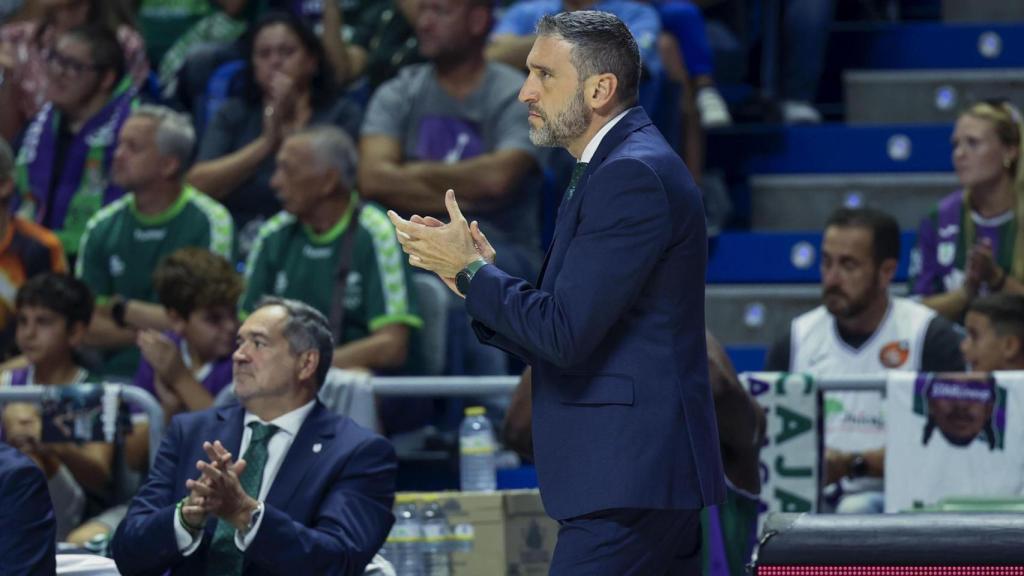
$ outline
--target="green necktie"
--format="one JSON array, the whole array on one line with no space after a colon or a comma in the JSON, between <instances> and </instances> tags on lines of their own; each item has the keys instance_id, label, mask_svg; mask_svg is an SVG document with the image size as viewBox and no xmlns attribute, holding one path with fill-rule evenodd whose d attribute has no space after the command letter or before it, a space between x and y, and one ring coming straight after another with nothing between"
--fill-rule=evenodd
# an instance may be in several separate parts
<instances>
[{"instance_id":1,"label":"green necktie","mask_svg":"<svg viewBox=\"0 0 1024 576\"><path fill-rule=\"evenodd\" d=\"M565 198L564 202L567 203L572 197L579 181L589 164L585 162L579 162L575 164L572 174L570 182L565 193Z\"/></svg>"},{"instance_id":2,"label":"green necktie","mask_svg":"<svg viewBox=\"0 0 1024 576\"><path fill-rule=\"evenodd\" d=\"M235 527L222 519L218 521L214 536L208 550L207 563L207 576L233 576L242 574L243 554L235 544ZM239 479L242 488L253 498L258 498L262 481L263 473L268 457L268 444L271 437L280 429L276 426L252 422L248 425L252 430L250 442L245 454L246 467Z\"/></svg>"}]
</instances>

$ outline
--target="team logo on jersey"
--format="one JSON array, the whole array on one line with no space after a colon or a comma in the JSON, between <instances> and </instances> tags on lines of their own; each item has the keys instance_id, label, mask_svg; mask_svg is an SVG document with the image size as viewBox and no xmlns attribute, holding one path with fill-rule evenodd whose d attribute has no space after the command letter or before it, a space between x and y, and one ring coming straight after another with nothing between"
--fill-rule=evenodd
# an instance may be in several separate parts
<instances>
[{"instance_id":1,"label":"team logo on jersey","mask_svg":"<svg viewBox=\"0 0 1024 576\"><path fill-rule=\"evenodd\" d=\"M112 276L119 277L124 273L125 269L125 264L123 260L117 255L112 255L109 260L109 271Z\"/></svg>"},{"instance_id":2,"label":"team logo on jersey","mask_svg":"<svg viewBox=\"0 0 1024 576\"><path fill-rule=\"evenodd\" d=\"M954 260L956 251L955 243L951 242L941 242L938 247L937 258L940 265L945 266L951 266Z\"/></svg>"},{"instance_id":3,"label":"team logo on jersey","mask_svg":"<svg viewBox=\"0 0 1024 576\"><path fill-rule=\"evenodd\" d=\"M879 353L879 360L885 368L894 369L901 367L909 359L909 343L905 340L899 341L892 341L883 346Z\"/></svg>"}]
</instances>

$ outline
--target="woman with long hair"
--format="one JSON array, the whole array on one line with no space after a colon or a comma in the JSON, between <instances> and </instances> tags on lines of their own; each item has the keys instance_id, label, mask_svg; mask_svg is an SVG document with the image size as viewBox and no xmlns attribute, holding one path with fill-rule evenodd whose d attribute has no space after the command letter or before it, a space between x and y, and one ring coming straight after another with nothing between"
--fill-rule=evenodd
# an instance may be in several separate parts
<instances>
[{"instance_id":1,"label":"woman with long hair","mask_svg":"<svg viewBox=\"0 0 1024 576\"><path fill-rule=\"evenodd\" d=\"M196 163L186 177L189 183L225 204L231 212L241 235L240 242L243 253L259 222L280 210L280 204L269 184L277 151L285 136L310 125L333 124L347 131L354 139L357 135L362 111L352 102L338 96L321 42L304 22L292 14L280 12L266 15L249 31L246 43L246 69L242 96L224 102L203 134Z\"/></svg>"},{"instance_id":2,"label":"woman with long hair","mask_svg":"<svg viewBox=\"0 0 1024 576\"><path fill-rule=\"evenodd\" d=\"M911 292L924 296L922 302L951 319L959 321L971 300L980 295L999 292L1024 293L1024 164L1021 160L1021 149L1024 126L1019 110L1008 101L993 100L976 103L959 116L952 138L952 160L962 188L944 198L921 225L917 245L911 259Z\"/></svg>"}]
</instances>

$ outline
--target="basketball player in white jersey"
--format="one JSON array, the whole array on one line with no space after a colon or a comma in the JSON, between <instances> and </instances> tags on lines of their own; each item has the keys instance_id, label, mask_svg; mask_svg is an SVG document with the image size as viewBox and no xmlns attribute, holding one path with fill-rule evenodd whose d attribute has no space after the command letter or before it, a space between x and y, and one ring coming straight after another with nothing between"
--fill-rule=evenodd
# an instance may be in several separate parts
<instances>
[{"instance_id":1,"label":"basketball player in white jersey","mask_svg":"<svg viewBox=\"0 0 1024 576\"><path fill-rule=\"evenodd\" d=\"M786 336L775 343L768 355L766 370L802 372L818 376L861 375L881 374L888 370L937 371L964 371L964 361L959 349L961 333L954 325L918 302L889 294L889 288L898 267L901 237L896 220L879 210L841 208L827 222L821 249L822 305L794 319ZM834 392L825 394L826 483L838 483L842 491L836 512L882 512L885 433L882 394L877 392Z\"/></svg>"}]
</instances>

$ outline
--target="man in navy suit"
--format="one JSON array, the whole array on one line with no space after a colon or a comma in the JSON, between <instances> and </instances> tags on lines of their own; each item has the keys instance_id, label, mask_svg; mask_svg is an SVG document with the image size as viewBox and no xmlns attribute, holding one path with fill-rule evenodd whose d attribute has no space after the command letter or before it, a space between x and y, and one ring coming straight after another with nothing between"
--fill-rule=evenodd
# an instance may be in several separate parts
<instances>
[{"instance_id":1,"label":"man in navy suit","mask_svg":"<svg viewBox=\"0 0 1024 576\"><path fill-rule=\"evenodd\" d=\"M542 495L547 512L561 523L551 574L699 574L699 510L724 498L724 481L708 374L704 328L705 225L700 193L684 165L636 103L640 66L637 44L621 21L606 12L579 11L543 17L528 61L529 75L519 95L528 105L532 139L537 145L565 147L579 161L560 208L555 234L536 284L509 276L493 265L493 251L475 223L467 225L450 190L447 197L451 223L415 216L409 222L389 213L412 264L435 272L463 296L480 339L518 355L534 368L533 416L534 450Z\"/></svg>"},{"instance_id":2,"label":"man in navy suit","mask_svg":"<svg viewBox=\"0 0 1024 576\"><path fill-rule=\"evenodd\" d=\"M0 573L15 575L55 574L56 520L45 476L38 466L27 456L4 442L0 442Z\"/></svg>"},{"instance_id":3,"label":"man in navy suit","mask_svg":"<svg viewBox=\"0 0 1024 576\"><path fill-rule=\"evenodd\" d=\"M241 404L176 416L171 423L149 475L116 533L112 543L113 555L122 574L237 574L360 574L383 543L393 522L391 511L395 487L396 459L391 443L343 417L329 413L315 397L331 364L333 342L327 319L315 309L295 301L268 297L260 304L238 330L238 348L233 356L235 392Z\"/></svg>"}]
</instances>

